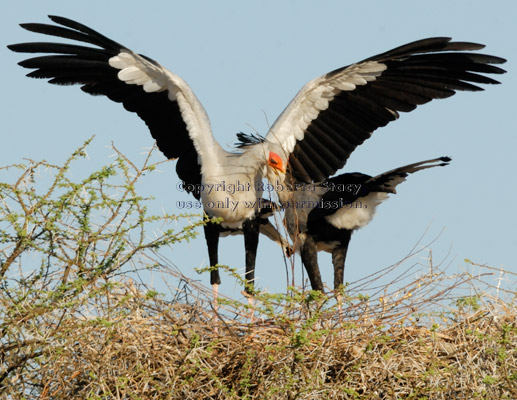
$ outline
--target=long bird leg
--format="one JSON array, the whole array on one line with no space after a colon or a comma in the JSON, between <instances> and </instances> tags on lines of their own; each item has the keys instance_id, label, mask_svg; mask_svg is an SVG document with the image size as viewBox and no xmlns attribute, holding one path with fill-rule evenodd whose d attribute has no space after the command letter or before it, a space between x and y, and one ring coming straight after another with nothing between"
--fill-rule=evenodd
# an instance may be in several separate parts
<instances>
[{"instance_id":1,"label":"long bird leg","mask_svg":"<svg viewBox=\"0 0 517 400\"><path fill-rule=\"evenodd\" d=\"M332 260L334 271L334 290L336 294L336 301L337 299L339 313L341 314L341 310L343 297L342 293L344 282L344 271L346 258L348 247L351 237L353 230L342 230L341 241L340 245L335 247L332 252Z\"/></svg>"},{"instance_id":2,"label":"long bird leg","mask_svg":"<svg viewBox=\"0 0 517 400\"><path fill-rule=\"evenodd\" d=\"M253 320L253 312L252 308L253 302L254 282L255 276L255 268L256 256L259 238L259 234L260 224L257 216L243 222L243 229L245 245L246 260L245 287L243 294L247 297L251 312L250 319Z\"/></svg>"},{"instance_id":3,"label":"long bird leg","mask_svg":"<svg viewBox=\"0 0 517 400\"><path fill-rule=\"evenodd\" d=\"M318 265L317 256L317 247L313 237L309 235L307 235L304 242L302 246L301 252L302 262L307 272L311 284L312 290L317 290L323 293L324 291L323 285Z\"/></svg>"},{"instance_id":4,"label":"long bird leg","mask_svg":"<svg viewBox=\"0 0 517 400\"><path fill-rule=\"evenodd\" d=\"M348 246L351 238L352 230L341 230L340 245L336 246L332 252L332 260L334 271L334 290L337 291L341 289L344 283L344 273L345 263L347 252Z\"/></svg>"},{"instance_id":5,"label":"long bird leg","mask_svg":"<svg viewBox=\"0 0 517 400\"><path fill-rule=\"evenodd\" d=\"M344 282L344 267L347 250L347 247L339 245L332 251L332 260L334 271L334 289L337 293L341 290Z\"/></svg>"},{"instance_id":6,"label":"long bird leg","mask_svg":"<svg viewBox=\"0 0 517 400\"><path fill-rule=\"evenodd\" d=\"M204 226L205 237L207 244L209 256L210 265L211 269L210 274L210 282L212 286L213 294L214 302L213 300L214 309L217 310L218 308L218 287L221 282L219 272L217 268L218 260L218 246L220 231L219 225L211 222L207 222Z\"/></svg>"}]
</instances>

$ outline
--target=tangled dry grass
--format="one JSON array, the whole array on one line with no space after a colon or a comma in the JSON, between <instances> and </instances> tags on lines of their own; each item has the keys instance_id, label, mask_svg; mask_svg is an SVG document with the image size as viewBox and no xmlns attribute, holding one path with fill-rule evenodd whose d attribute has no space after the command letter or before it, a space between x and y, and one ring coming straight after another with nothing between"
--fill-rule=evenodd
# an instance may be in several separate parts
<instances>
[{"instance_id":1,"label":"tangled dry grass","mask_svg":"<svg viewBox=\"0 0 517 400\"><path fill-rule=\"evenodd\" d=\"M500 272L477 266L485 272L474 277L466 273L452 277L436 271L419 277L400 290L380 292L376 297L365 298L352 290L347 291L339 304L334 297L312 297L311 293L292 290L287 296L258 295L254 309L254 321L250 322L248 306L223 298L218 313L211 308L209 292L193 283L179 288L173 301L166 301L154 293L140 289L130 280L92 288L84 294L84 302L75 310L54 310L41 318L26 335L26 340L2 347L3 383L1 391L4 398L75 399L462 399L517 399L517 350L516 303L501 301L501 289L480 279ZM467 286L472 294L466 297L454 297Z\"/></svg>"}]
</instances>

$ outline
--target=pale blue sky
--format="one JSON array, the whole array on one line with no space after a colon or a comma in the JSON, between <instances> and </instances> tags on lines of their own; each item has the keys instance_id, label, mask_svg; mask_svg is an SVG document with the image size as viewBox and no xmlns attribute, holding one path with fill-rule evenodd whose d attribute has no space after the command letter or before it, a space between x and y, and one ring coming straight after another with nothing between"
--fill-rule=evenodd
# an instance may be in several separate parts
<instances>
[{"instance_id":1,"label":"pale blue sky","mask_svg":"<svg viewBox=\"0 0 517 400\"><path fill-rule=\"evenodd\" d=\"M516 272L517 224L516 136L517 42L517 1L365 1L160 1L136 2L103 0L83 2L59 1L13 1L0 15L0 54L3 83L0 98L2 129L1 164L16 163L25 157L60 163L90 135L97 135L89 151L91 160L82 165L89 171L109 162L111 141L134 161L143 160L142 150L154 143L143 122L109 100L84 94L78 87L62 88L24 77L25 71L15 64L24 56L7 51L6 44L49 39L19 29L20 22L47 22L47 14L60 15L80 21L132 49L157 60L189 83L209 114L215 136L221 143L231 145L238 131L266 133L268 127L305 82L334 69L417 39L432 36L451 36L456 40L486 43L485 53L508 58L505 75L496 77L503 85L487 87L484 93L459 93L455 97L427 104L377 132L352 155L344 171L358 171L374 175L405 164L445 155L454 159L448 167L428 170L409 177L392 197L379 208L373 223L353 235L344 278L351 282L403 258L423 234L422 246L430 242L443 231L430 247L435 263L444 260L452 272L465 268L464 258ZM176 190L175 162L169 162L142 185L143 195L154 194L156 208L178 213L176 201L190 198ZM262 236L257 263L258 286L279 292L285 289L285 269L280 250ZM167 256L186 274L208 284L210 277L197 275L192 269L209 263L202 233L197 241L175 247ZM244 265L243 238L239 237L220 241L220 261L238 268ZM332 283L330 257L320 252L320 265L325 281ZM224 274L221 292L233 295L242 289ZM425 262L424 252L409 262ZM301 262L296 259L296 275L301 276Z\"/></svg>"}]
</instances>

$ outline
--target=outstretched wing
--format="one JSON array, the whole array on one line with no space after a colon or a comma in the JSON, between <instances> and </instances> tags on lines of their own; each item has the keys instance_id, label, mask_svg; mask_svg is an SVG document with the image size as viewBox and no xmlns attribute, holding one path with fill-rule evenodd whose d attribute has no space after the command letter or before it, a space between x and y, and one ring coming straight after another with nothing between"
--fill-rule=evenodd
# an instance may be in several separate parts
<instances>
[{"instance_id":1,"label":"outstretched wing","mask_svg":"<svg viewBox=\"0 0 517 400\"><path fill-rule=\"evenodd\" d=\"M407 165L388 171L371 178L365 182L365 187L372 191L386 192L395 194L397 185L405 181L408 175L423 170L439 166L440 167L449 165L451 158L444 156L439 158L427 160Z\"/></svg>"},{"instance_id":2,"label":"outstretched wing","mask_svg":"<svg viewBox=\"0 0 517 400\"><path fill-rule=\"evenodd\" d=\"M367 199L370 194L382 194L378 200L379 203L388 197L387 194L395 194L397 185L405 181L408 175L426 169L441 166L447 166L451 160L449 157L439 157L441 158L432 159L410 164L388 171L373 177L360 173L346 173L331 178L321 183L327 190L321 197L318 207L313 209L309 215L309 221L317 221L333 214L340 214L335 217L346 218L350 213L354 212L357 205L355 202L361 199Z\"/></svg>"},{"instance_id":3,"label":"outstretched wing","mask_svg":"<svg viewBox=\"0 0 517 400\"><path fill-rule=\"evenodd\" d=\"M48 16L56 25L34 23L20 24L25 30L91 44L97 47L69 44L41 42L15 44L7 47L15 52L30 53L44 53L45 55L24 60L19 63L22 67L35 69L26 76L37 78L46 78L51 83L61 85L80 84L82 90L93 95L104 95L116 102L122 103L126 110L137 113L148 127L159 148L167 158L174 159L179 158L176 168L179 176L184 182L192 184L186 187L198 187L201 179L201 168L204 157L222 150L213 137L207 115L201 104L185 81L148 57L137 54L124 46L77 22L63 17Z\"/></svg>"},{"instance_id":4,"label":"outstretched wing","mask_svg":"<svg viewBox=\"0 0 517 400\"><path fill-rule=\"evenodd\" d=\"M335 70L306 84L277 119L266 136L266 140L279 142L289 156L289 170L296 180L306 183L323 181L345 165L348 158L355 148L369 138L374 130L385 125L399 117L399 112L408 112L433 99L450 97L458 90L476 91L484 90L474 84L493 84L500 83L485 74L500 74L506 71L490 64L500 64L506 62L503 58L482 54L467 52L484 48L480 43L452 42L450 38L429 38L410 43L352 65Z\"/></svg>"}]
</instances>

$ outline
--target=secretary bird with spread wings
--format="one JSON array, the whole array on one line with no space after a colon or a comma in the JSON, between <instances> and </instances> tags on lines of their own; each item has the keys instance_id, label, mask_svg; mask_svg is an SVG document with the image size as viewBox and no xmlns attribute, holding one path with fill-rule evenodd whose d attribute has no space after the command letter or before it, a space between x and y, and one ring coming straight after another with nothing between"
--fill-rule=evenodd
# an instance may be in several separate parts
<instances>
[{"instance_id":1,"label":"secretary bird with spread wings","mask_svg":"<svg viewBox=\"0 0 517 400\"><path fill-rule=\"evenodd\" d=\"M202 201L206 215L223 219L222 224L208 223L204 227L211 267L218 264L218 241L221 234L236 232L244 234L246 254L246 292L251 293L254 279L255 260L259 231L277 241L278 235L267 219L272 204L261 197L262 193L256 182L262 182L268 168L284 175L287 161L280 146L274 143L261 144L240 153L230 152L223 149L213 137L208 117L202 105L185 81L150 58L140 55L84 25L64 17L48 16L56 25L34 23L20 24L24 29L34 32L87 43L97 47L70 44L39 42L15 44L7 47L15 52L51 54L23 60L19 63L22 67L34 69L28 77L50 79L49 83L64 85L79 84L84 92L94 95L104 95L113 101L123 104L126 110L136 113L147 125L160 150L168 159L177 159L176 171L186 190ZM212 268L210 280L216 297L220 278L217 268ZM231 186L244 188L231 193L222 188Z\"/></svg>"},{"instance_id":2,"label":"secretary bird with spread wings","mask_svg":"<svg viewBox=\"0 0 517 400\"><path fill-rule=\"evenodd\" d=\"M9 45L10 49L17 52L51 54L23 60L20 65L34 70L27 76L50 79L50 83L64 85L79 84L86 93L105 96L124 105L128 111L136 112L147 125L160 150L169 158L178 160L176 168L179 177L203 203L206 215L223 218L222 228L243 229L246 252L246 291L251 292L259 230L258 214L262 192L258 183L265 177L274 182L284 183L289 156L289 176L298 182L307 183L324 180L343 167L351 152L378 128L397 118L399 111L409 111L431 99L451 96L457 90L480 90L474 83L498 83L482 74L504 72L493 65L504 62L500 57L464 52L481 49L483 45L452 41L448 38L432 38L414 42L350 66L338 69L308 83L298 94L279 117L263 141L248 146L239 153L225 151L213 137L206 112L186 82L150 58L140 55L84 25L63 17L49 16L56 25L31 23L20 25L30 31L87 43L94 46L40 42ZM211 265L217 265L217 249L220 229L208 223L205 230ZM232 194L217 190L201 190L225 183L249 185L249 190L237 191ZM220 280L215 268L210 276L215 292ZM210 207L214 204L231 204L233 207ZM280 191L280 198L288 194Z\"/></svg>"}]
</instances>

